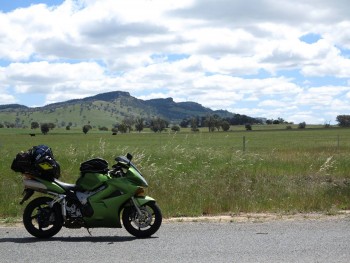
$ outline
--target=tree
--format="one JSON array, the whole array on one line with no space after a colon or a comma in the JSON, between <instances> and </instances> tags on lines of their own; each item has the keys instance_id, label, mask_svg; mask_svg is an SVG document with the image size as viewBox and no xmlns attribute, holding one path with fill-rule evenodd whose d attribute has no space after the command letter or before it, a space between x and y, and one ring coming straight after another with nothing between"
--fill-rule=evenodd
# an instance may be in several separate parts
<instances>
[{"instance_id":1,"label":"tree","mask_svg":"<svg viewBox=\"0 0 350 263\"><path fill-rule=\"evenodd\" d=\"M40 127L38 126L40 126L38 122L31 122L31 129L36 129Z\"/></svg>"},{"instance_id":2,"label":"tree","mask_svg":"<svg viewBox=\"0 0 350 263\"><path fill-rule=\"evenodd\" d=\"M171 128L171 130L175 132L179 132L180 131L180 127L177 125L173 125Z\"/></svg>"},{"instance_id":3,"label":"tree","mask_svg":"<svg viewBox=\"0 0 350 263\"><path fill-rule=\"evenodd\" d=\"M161 132L168 126L168 122L163 119L162 119L158 117L159 118L152 119L150 125L150 129L155 132Z\"/></svg>"},{"instance_id":4,"label":"tree","mask_svg":"<svg viewBox=\"0 0 350 263\"><path fill-rule=\"evenodd\" d=\"M283 118L279 117L278 116L278 120L280 124L285 124L286 122Z\"/></svg>"},{"instance_id":5,"label":"tree","mask_svg":"<svg viewBox=\"0 0 350 263\"><path fill-rule=\"evenodd\" d=\"M302 122L298 124L298 129L305 129L306 127L306 123L304 122Z\"/></svg>"},{"instance_id":6,"label":"tree","mask_svg":"<svg viewBox=\"0 0 350 263\"><path fill-rule=\"evenodd\" d=\"M221 123L221 127L223 130L224 131L228 131L230 129L230 125L228 121L222 121Z\"/></svg>"},{"instance_id":7,"label":"tree","mask_svg":"<svg viewBox=\"0 0 350 263\"><path fill-rule=\"evenodd\" d=\"M84 125L82 131L83 129L83 133L86 134L87 134L90 129L92 129L91 125Z\"/></svg>"},{"instance_id":8,"label":"tree","mask_svg":"<svg viewBox=\"0 0 350 263\"><path fill-rule=\"evenodd\" d=\"M41 127L41 131L45 136L49 131L50 129L48 124L46 123L42 123L40 129Z\"/></svg>"},{"instance_id":9,"label":"tree","mask_svg":"<svg viewBox=\"0 0 350 263\"><path fill-rule=\"evenodd\" d=\"M124 123L120 124L118 126L118 131L122 133L126 133L128 130L128 126Z\"/></svg>"},{"instance_id":10,"label":"tree","mask_svg":"<svg viewBox=\"0 0 350 263\"><path fill-rule=\"evenodd\" d=\"M205 119L204 124L208 127L209 131L210 132L214 132L215 128L219 130L220 130L221 120L219 116L217 115L210 115Z\"/></svg>"},{"instance_id":11,"label":"tree","mask_svg":"<svg viewBox=\"0 0 350 263\"><path fill-rule=\"evenodd\" d=\"M336 117L336 121L337 121L339 126L342 127L350 127L350 115L339 115Z\"/></svg>"},{"instance_id":12,"label":"tree","mask_svg":"<svg viewBox=\"0 0 350 263\"><path fill-rule=\"evenodd\" d=\"M191 131L198 131L198 118L193 117L192 119L191 117Z\"/></svg>"},{"instance_id":13,"label":"tree","mask_svg":"<svg viewBox=\"0 0 350 263\"><path fill-rule=\"evenodd\" d=\"M189 126L190 122L190 120L186 118L184 119L180 122L180 127L185 128Z\"/></svg>"},{"instance_id":14,"label":"tree","mask_svg":"<svg viewBox=\"0 0 350 263\"><path fill-rule=\"evenodd\" d=\"M144 119L142 118L137 118L135 122L135 127L136 131L141 132L143 130L144 126Z\"/></svg>"},{"instance_id":15,"label":"tree","mask_svg":"<svg viewBox=\"0 0 350 263\"><path fill-rule=\"evenodd\" d=\"M206 118L204 124L208 127L209 131L209 132L213 132L215 129L215 119L211 114L210 116L206 116L208 117Z\"/></svg>"},{"instance_id":16,"label":"tree","mask_svg":"<svg viewBox=\"0 0 350 263\"><path fill-rule=\"evenodd\" d=\"M57 126L53 123L48 123L49 129L51 130L55 128Z\"/></svg>"},{"instance_id":17,"label":"tree","mask_svg":"<svg viewBox=\"0 0 350 263\"><path fill-rule=\"evenodd\" d=\"M126 131L124 132L128 132L130 133L132 129L132 127L134 123L134 119L131 117L125 117L122 122L122 125L126 127Z\"/></svg>"},{"instance_id":18,"label":"tree","mask_svg":"<svg viewBox=\"0 0 350 263\"><path fill-rule=\"evenodd\" d=\"M248 131L252 130L252 125L250 124L246 124L245 127L246 130Z\"/></svg>"}]
</instances>

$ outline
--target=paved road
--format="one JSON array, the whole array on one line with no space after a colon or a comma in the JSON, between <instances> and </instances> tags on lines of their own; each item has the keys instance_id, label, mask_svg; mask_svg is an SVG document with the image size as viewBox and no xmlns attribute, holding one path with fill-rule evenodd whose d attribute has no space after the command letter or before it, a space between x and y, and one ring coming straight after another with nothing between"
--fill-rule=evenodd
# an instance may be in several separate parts
<instances>
[{"instance_id":1,"label":"paved road","mask_svg":"<svg viewBox=\"0 0 350 263\"><path fill-rule=\"evenodd\" d=\"M55 237L47 241L40 240L33 238L21 227L0 227L0 263L31 262L56 262L148 262L269 262L350 262L350 218L343 219L319 220L275 221L260 223L165 223L152 239L136 239L131 236L123 229L93 229L91 238L85 229L68 230L64 229Z\"/></svg>"}]
</instances>

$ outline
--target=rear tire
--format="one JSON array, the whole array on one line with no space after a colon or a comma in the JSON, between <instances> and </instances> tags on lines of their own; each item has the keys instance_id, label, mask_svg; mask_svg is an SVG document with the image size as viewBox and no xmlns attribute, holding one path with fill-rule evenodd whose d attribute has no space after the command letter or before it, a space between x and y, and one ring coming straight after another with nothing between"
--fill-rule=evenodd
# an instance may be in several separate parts
<instances>
[{"instance_id":1,"label":"rear tire","mask_svg":"<svg viewBox=\"0 0 350 263\"><path fill-rule=\"evenodd\" d=\"M30 234L38 238L49 238L57 234L61 229L63 225L62 216L59 205L55 204L52 208L48 204L54 200L48 197L40 197L31 201L26 207L23 214L23 222L26 229Z\"/></svg>"},{"instance_id":2,"label":"rear tire","mask_svg":"<svg viewBox=\"0 0 350 263\"><path fill-rule=\"evenodd\" d=\"M125 228L130 234L136 237L140 238L144 238L152 236L160 227L162 222L162 217L161 210L155 202L150 202L140 207L141 215L136 211L135 207L126 207L123 212L122 217L122 221Z\"/></svg>"}]
</instances>

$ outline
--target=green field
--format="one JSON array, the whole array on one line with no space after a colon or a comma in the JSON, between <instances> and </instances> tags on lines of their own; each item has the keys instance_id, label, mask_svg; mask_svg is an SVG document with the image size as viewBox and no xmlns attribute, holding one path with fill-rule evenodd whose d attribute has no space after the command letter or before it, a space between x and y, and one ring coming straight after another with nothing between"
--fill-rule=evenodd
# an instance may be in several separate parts
<instances>
[{"instance_id":1,"label":"green field","mask_svg":"<svg viewBox=\"0 0 350 263\"><path fill-rule=\"evenodd\" d=\"M266 130L264 126L258 126L247 132L241 127L233 127L231 132L208 132L204 129L196 133L184 130L178 133L167 132L159 134L149 132L112 135L111 132L99 132L95 129L84 135L80 129L68 131L56 129L43 136L38 130L35 137L28 136L32 130L0 129L0 218L19 218L24 208L18 204L21 199L22 185L21 176L10 170L11 161L19 151L29 149L32 145L45 144L50 146L61 165L62 174L60 179L73 184L78 177L80 163L92 157L102 157L112 165L115 156L131 152L134 156L134 162L144 174L149 183L148 194L157 199L165 217L178 216L196 216L206 214L224 214L244 212L272 212L291 213L317 211L331 213L350 208L350 129L333 128L329 129L297 129L287 130L283 128Z\"/></svg>"}]
</instances>

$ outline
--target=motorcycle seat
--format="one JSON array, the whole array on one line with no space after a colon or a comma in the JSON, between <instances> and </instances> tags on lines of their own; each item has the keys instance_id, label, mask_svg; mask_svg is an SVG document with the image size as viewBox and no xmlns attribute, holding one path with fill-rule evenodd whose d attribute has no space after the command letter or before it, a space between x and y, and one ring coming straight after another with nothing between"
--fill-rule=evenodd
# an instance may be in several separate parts
<instances>
[{"instance_id":1,"label":"motorcycle seat","mask_svg":"<svg viewBox=\"0 0 350 263\"><path fill-rule=\"evenodd\" d=\"M77 189L77 188L76 184L71 184L65 183L56 179L53 181L56 183L67 191L72 190L73 190L73 191Z\"/></svg>"}]
</instances>

